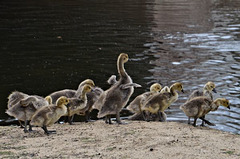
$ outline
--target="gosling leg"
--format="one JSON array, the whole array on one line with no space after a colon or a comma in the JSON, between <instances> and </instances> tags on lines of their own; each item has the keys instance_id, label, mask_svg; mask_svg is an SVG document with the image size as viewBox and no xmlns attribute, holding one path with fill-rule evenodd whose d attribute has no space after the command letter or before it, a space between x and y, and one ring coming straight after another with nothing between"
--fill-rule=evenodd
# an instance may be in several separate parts
<instances>
[{"instance_id":1,"label":"gosling leg","mask_svg":"<svg viewBox=\"0 0 240 159\"><path fill-rule=\"evenodd\" d=\"M105 116L105 123L108 124L108 118L109 117Z\"/></svg>"},{"instance_id":2,"label":"gosling leg","mask_svg":"<svg viewBox=\"0 0 240 159\"><path fill-rule=\"evenodd\" d=\"M108 123L111 124L112 124L111 117L112 116L108 115Z\"/></svg>"},{"instance_id":3,"label":"gosling leg","mask_svg":"<svg viewBox=\"0 0 240 159\"><path fill-rule=\"evenodd\" d=\"M204 122L205 118L205 115L199 119L202 119L202 124L200 126L204 127L205 120Z\"/></svg>"},{"instance_id":4,"label":"gosling leg","mask_svg":"<svg viewBox=\"0 0 240 159\"><path fill-rule=\"evenodd\" d=\"M207 124L211 126L215 126L215 124L210 122L207 120L201 117L200 119L202 120Z\"/></svg>"},{"instance_id":5,"label":"gosling leg","mask_svg":"<svg viewBox=\"0 0 240 159\"><path fill-rule=\"evenodd\" d=\"M198 118L194 118L194 121L193 126L196 127L196 122Z\"/></svg>"},{"instance_id":6,"label":"gosling leg","mask_svg":"<svg viewBox=\"0 0 240 159\"><path fill-rule=\"evenodd\" d=\"M24 127L21 121L19 120L18 120L20 127L20 128L24 128Z\"/></svg>"},{"instance_id":7,"label":"gosling leg","mask_svg":"<svg viewBox=\"0 0 240 159\"><path fill-rule=\"evenodd\" d=\"M146 113L145 111L146 115L146 121L149 122L150 122L150 118L152 114L151 113L147 111Z\"/></svg>"},{"instance_id":8,"label":"gosling leg","mask_svg":"<svg viewBox=\"0 0 240 159\"><path fill-rule=\"evenodd\" d=\"M29 132L30 132L34 131L32 129L32 125L30 124L30 120L29 122Z\"/></svg>"},{"instance_id":9,"label":"gosling leg","mask_svg":"<svg viewBox=\"0 0 240 159\"><path fill-rule=\"evenodd\" d=\"M27 127L28 121L26 119L24 122L24 132L27 133L28 132Z\"/></svg>"},{"instance_id":10,"label":"gosling leg","mask_svg":"<svg viewBox=\"0 0 240 159\"><path fill-rule=\"evenodd\" d=\"M49 135L50 134L45 125L44 127L43 125L42 129L44 130L45 134Z\"/></svg>"},{"instance_id":11,"label":"gosling leg","mask_svg":"<svg viewBox=\"0 0 240 159\"><path fill-rule=\"evenodd\" d=\"M70 116L68 116L68 123L71 125L73 125L73 121L74 115Z\"/></svg>"},{"instance_id":12,"label":"gosling leg","mask_svg":"<svg viewBox=\"0 0 240 159\"><path fill-rule=\"evenodd\" d=\"M105 123L108 124L112 124L111 120L111 116L110 115L106 115L105 119Z\"/></svg>"},{"instance_id":13,"label":"gosling leg","mask_svg":"<svg viewBox=\"0 0 240 159\"><path fill-rule=\"evenodd\" d=\"M147 116L145 111L142 111L143 120L145 121L149 121L149 118Z\"/></svg>"},{"instance_id":14,"label":"gosling leg","mask_svg":"<svg viewBox=\"0 0 240 159\"><path fill-rule=\"evenodd\" d=\"M91 112L87 111L85 113L85 121L86 123L90 121L90 113Z\"/></svg>"},{"instance_id":15,"label":"gosling leg","mask_svg":"<svg viewBox=\"0 0 240 159\"><path fill-rule=\"evenodd\" d=\"M190 117L188 117L188 124L191 124L190 119Z\"/></svg>"},{"instance_id":16,"label":"gosling leg","mask_svg":"<svg viewBox=\"0 0 240 159\"><path fill-rule=\"evenodd\" d=\"M46 126L43 126L42 129L44 130L45 134L47 134L48 135L52 133L56 133L56 130L48 131Z\"/></svg>"},{"instance_id":17,"label":"gosling leg","mask_svg":"<svg viewBox=\"0 0 240 159\"><path fill-rule=\"evenodd\" d=\"M121 120L120 119L120 112L117 112L116 115L116 121L118 124L122 124Z\"/></svg>"},{"instance_id":18,"label":"gosling leg","mask_svg":"<svg viewBox=\"0 0 240 159\"><path fill-rule=\"evenodd\" d=\"M160 121L162 121L162 112L158 111L160 112L157 112L159 122Z\"/></svg>"},{"instance_id":19,"label":"gosling leg","mask_svg":"<svg viewBox=\"0 0 240 159\"><path fill-rule=\"evenodd\" d=\"M158 112L160 113L160 117L159 121L161 122L165 122L166 121L166 117L167 117L165 113L163 112Z\"/></svg>"}]
</instances>

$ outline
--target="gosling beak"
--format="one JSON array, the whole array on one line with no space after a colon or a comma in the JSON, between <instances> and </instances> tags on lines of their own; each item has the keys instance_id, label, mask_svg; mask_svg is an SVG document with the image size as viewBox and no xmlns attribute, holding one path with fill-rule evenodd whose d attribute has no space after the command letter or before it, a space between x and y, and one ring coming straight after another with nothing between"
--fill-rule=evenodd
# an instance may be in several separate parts
<instances>
[{"instance_id":1,"label":"gosling beak","mask_svg":"<svg viewBox=\"0 0 240 159\"><path fill-rule=\"evenodd\" d=\"M182 88L181 92L184 93L184 90Z\"/></svg>"},{"instance_id":2,"label":"gosling beak","mask_svg":"<svg viewBox=\"0 0 240 159\"><path fill-rule=\"evenodd\" d=\"M214 87L212 91L215 93L217 93L216 89Z\"/></svg>"},{"instance_id":3,"label":"gosling beak","mask_svg":"<svg viewBox=\"0 0 240 159\"><path fill-rule=\"evenodd\" d=\"M226 107L229 109L230 109L230 106Z\"/></svg>"}]
</instances>

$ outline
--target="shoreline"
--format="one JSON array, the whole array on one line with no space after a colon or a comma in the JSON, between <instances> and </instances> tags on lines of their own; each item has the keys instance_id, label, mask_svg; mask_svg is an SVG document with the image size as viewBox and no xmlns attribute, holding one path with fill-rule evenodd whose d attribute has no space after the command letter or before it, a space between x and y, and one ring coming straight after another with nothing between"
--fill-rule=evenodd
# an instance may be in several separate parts
<instances>
[{"instance_id":1,"label":"shoreline","mask_svg":"<svg viewBox=\"0 0 240 159\"><path fill-rule=\"evenodd\" d=\"M41 128L33 128L34 132L28 133L24 133L23 130L16 126L0 126L0 146L0 156L7 158L76 158L147 158L206 158L240 158L240 135L222 131L206 127L194 127L185 123L173 122L155 122L131 121L123 120L128 123L124 125L113 124L109 125L106 124L101 120L87 123L83 122L77 122L73 125L63 124L55 124L47 129L51 130L56 129L57 133L46 136Z\"/></svg>"}]
</instances>

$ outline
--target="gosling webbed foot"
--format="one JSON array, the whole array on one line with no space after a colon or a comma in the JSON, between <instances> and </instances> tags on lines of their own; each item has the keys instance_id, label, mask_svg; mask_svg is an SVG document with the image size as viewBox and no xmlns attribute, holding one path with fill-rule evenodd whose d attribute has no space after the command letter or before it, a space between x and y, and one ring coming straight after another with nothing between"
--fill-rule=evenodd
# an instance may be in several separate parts
<instances>
[{"instance_id":1,"label":"gosling webbed foot","mask_svg":"<svg viewBox=\"0 0 240 159\"><path fill-rule=\"evenodd\" d=\"M200 119L204 122L202 123L206 122L205 123L211 126L217 126L215 124L210 122L210 121L207 120L202 117Z\"/></svg>"},{"instance_id":2,"label":"gosling webbed foot","mask_svg":"<svg viewBox=\"0 0 240 159\"><path fill-rule=\"evenodd\" d=\"M129 123L123 122L117 122L117 124L122 125L127 125Z\"/></svg>"},{"instance_id":3,"label":"gosling webbed foot","mask_svg":"<svg viewBox=\"0 0 240 159\"><path fill-rule=\"evenodd\" d=\"M24 126L22 125L20 125L20 128L24 128Z\"/></svg>"},{"instance_id":4,"label":"gosling webbed foot","mask_svg":"<svg viewBox=\"0 0 240 159\"><path fill-rule=\"evenodd\" d=\"M52 133L56 133L56 130L50 130L47 132Z\"/></svg>"},{"instance_id":5,"label":"gosling webbed foot","mask_svg":"<svg viewBox=\"0 0 240 159\"><path fill-rule=\"evenodd\" d=\"M54 130L48 131L46 126L43 126L42 129L44 130L45 134L49 135L50 134L56 133L56 130Z\"/></svg>"},{"instance_id":6,"label":"gosling webbed foot","mask_svg":"<svg viewBox=\"0 0 240 159\"><path fill-rule=\"evenodd\" d=\"M48 135L52 134L56 134L56 131L54 130L50 131L48 131L44 133Z\"/></svg>"},{"instance_id":7,"label":"gosling webbed foot","mask_svg":"<svg viewBox=\"0 0 240 159\"><path fill-rule=\"evenodd\" d=\"M25 129L24 130L23 129L24 133L28 133L29 131Z\"/></svg>"},{"instance_id":8,"label":"gosling webbed foot","mask_svg":"<svg viewBox=\"0 0 240 159\"><path fill-rule=\"evenodd\" d=\"M29 132L30 132L34 131L32 129L32 125L29 124Z\"/></svg>"},{"instance_id":9,"label":"gosling webbed foot","mask_svg":"<svg viewBox=\"0 0 240 159\"><path fill-rule=\"evenodd\" d=\"M76 125L72 122L73 121L69 122L69 125Z\"/></svg>"}]
</instances>

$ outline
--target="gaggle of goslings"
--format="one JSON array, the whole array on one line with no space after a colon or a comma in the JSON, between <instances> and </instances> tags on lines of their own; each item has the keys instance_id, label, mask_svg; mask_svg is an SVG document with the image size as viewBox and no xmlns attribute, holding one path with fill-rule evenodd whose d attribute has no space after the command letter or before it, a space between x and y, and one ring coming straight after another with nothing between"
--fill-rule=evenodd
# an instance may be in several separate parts
<instances>
[{"instance_id":1,"label":"gaggle of goslings","mask_svg":"<svg viewBox=\"0 0 240 159\"><path fill-rule=\"evenodd\" d=\"M96 86L92 79L86 79L80 83L77 90L67 89L62 90L51 93L45 98L35 95L30 95L16 91L10 94L8 98L8 108L6 112L9 115L14 117L20 121L18 122L24 121L24 132L32 131L32 125L41 127L47 135L56 131L49 131L47 128L55 123L62 116L67 116L69 124L72 124L73 115L85 115L88 122L89 118L89 113L94 109L98 109L99 111L97 118L105 117L105 123L112 124L111 115L116 115L116 120L118 124L122 123L120 119L120 111L125 107L134 91L134 87L141 87L141 85L134 83L131 78L127 73L124 67L129 58L127 54L122 53L118 56L117 63L117 68L119 77L117 81L116 75L112 75L107 82L111 85L110 88L104 91L100 88ZM157 83L153 84L150 88L150 91L139 95L127 106L127 109L131 111L135 116L141 116L144 120L149 121L153 116L157 116L157 120L162 121L166 121L166 115L164 111L173 103L178 99L178 92L183 92L183 86L181 82L173 83L170 88L166 86L162 89L161 85ZM212 123L205 119L205 115L211 111L217 110L220 105L222 105L230 109L229 102L227 99L219 98L213 101L212 92L216 92L214 82L207 82L202 91L194 91L189 97L189 98L180 108L188 117L188 123L190 123L190 117L194 118L194 122L193 125L196 126L197 119L199 118L203 121L202 126L204 122L210 125L214 125ZM29 128L27 131L27 126L29 123Z\"/></svg>"},{"instance_id":2,"label":"gaggle of goslings","mask_svg":"<svg viewBox=\"0 0 240 159\"><path fill-rule=\"evenodd\" d=\"M82 90L84 86L85 85L87 84L91 86L92 87L96 86L95 85L94 81L90 79L85 79L87 80L82 81L79 85L77 90L69 89L67 89L56 91L48 95L49 96L53 99L52 100L53 104L55 104L58 98L62 96L65 96L69 98L75 97L79 97L81 94Z\"/></svg>"},{"instance_id":3,"label":"gaggle of goslings","mask_svg":"<svg viewBox=\"0 0 240 159\"><path fill-rule=\"evenodd\" d=\"M116 120L118 124L122 123L120 119L120 112L122 109L127 103L130 97L133 93L134 91L134 87L141 87L141 85L134 83L133 83L131 78L127 73L124 67L124 65L128 60L129 58L127 54L123 53L122 53L118 56L117 63L117 68L119 76L119 80L114 80L114 82L109 82L113 85L112 86L101 94L98 100L94 103L94 108L99 110L98 116L96 117L100 118L105 117L105 122L109 124L111 124L111 115L116 115Z\"/></svg>"},{"instance_id":4,"label":"gaggle of goslings","mask_svg":"<svg viewBox=\"0 0 240 159\"><path fill-rule=\"evenodd\" d=\"M67 113L70 114L65 116L68 116L68 120L69 124L72 124L73 118L75 114L80 115L84 115L86 120L86 122L90 119L89 115L92 110L92 108L93 104L97 101L103 91L100 87L95 86L95 85L94 81L90 79L86 79L80 83L77 90L67 89L62 90L54 92L49 95L52 99L54 104L59 97L64 96L70 98L70 102L71 108L68 109L68 111L72 111ZM86 100L83 100L87 102L86 106L84 108L80 108L82 107L82 104L79 105L79 101L81 104L82 99L85 98L85 94L86 96ZM88 91L85 93L86 90L84 88L85 85L87 85L91 87L91 91L90 92Z\"/></svg>"},{"instance_id":5,"label":"gaggle of goslings","mask_svg":"<svg viewBox=\"0 0 240 159\"><path fill-rule=\"evenodd\" d=\"M216 111L220 105L221 105L230 109L230 105L229 100L228 100L224 98L218 98L215 100L213 100L213 97L212 92L216 93L215 84L212 82L207 82L204 87L202 91L197 90L192 92L188 99L184 104L180 106L180 108L188 117L188 124L191 124L190 119L190 118L194 118L193 126L196 126L196 123L198 118L202 120L202 122L201 126L204 126L204 122L205 123L212 126L216 125L212 123L205 119L205 115L209 113L211 111Z\"/></svg>"}]
</instances>

